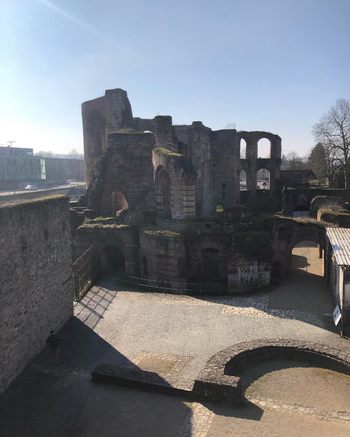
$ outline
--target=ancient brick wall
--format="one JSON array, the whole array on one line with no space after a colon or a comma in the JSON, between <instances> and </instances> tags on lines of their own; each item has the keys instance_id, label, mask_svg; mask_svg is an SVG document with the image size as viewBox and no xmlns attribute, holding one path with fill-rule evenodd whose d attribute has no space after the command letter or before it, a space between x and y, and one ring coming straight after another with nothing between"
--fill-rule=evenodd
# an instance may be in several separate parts
<instances>
[{"instance_id":1,"label":"ancient brick wall","mask_svg":"<svg viewBox=\"0 0 350 437\"><path fill-rule=\"evenodd\" d=\"M298 223L297 221L285 218L280 218L280 219L273 221L273 228L272 230L273 240L272 244L273 256L272 262L274 266L278 265L278 268L282 277L288 274L291 269L291 261L292 251L295 245L302 241L313 241L320 245L321 249L324 249L325 245L325 230L323 226L309 223L309 224Z\"/></svg>"},{"instance_id":2,"label":"ancient brick wall","mask_svg":"<svg viewBox=\"0 0 350 437\"><path fill-rule=\"evenodd\" d=\"M311 203L314 198L320 196L339 197L345 202L349 202L350 198L350 190L346 189L332 189L310 188L285 188L282 192L282 197L283 207L282 211L283 215L292 217L295 209L301 206L307 208L305 209L310 210Z\"/></svg>"},{"instance_id":3,"label":"ancient brick wall","mask_svg":"<svg viewBox=\"0 0 350 437\"><path fill-rule=\"evenodd\" d=\"M28 362L42 349L51 329L58 331L73 313L73 293L71 280L63 284L71 275L71 235L69 217L69 197L57 196L59 197L46 198L20 203L0 206L0 264L1 278L0 301L0 393L20 373Z\"/></svg>"},{"instance_id":4,"label":"ancient brick wall","mask_svg":"<svg viewBox=\"0 0 350 437\"><path fill-rule=\"evenodd\" d=\"M215 204L212 197L212 184L211 169L212 165L211 160L211 137L212 131L201 123L203 122L193 122L190 131L190 136L191 146L190 148L191 158L198 175L196 182L196 189L197 215L212 215L215 211Z\"/></svg>"},{"instance_id":5,"label":"ancient brick wall","mask_svg":"<svg viewBox=\"0 0 350 437\"><path fill-rule=\"evenodd\" d=\"M109 146L103 158L101 165L101 169L95 184L92 189L89 201L89 206L97 211L97 214L106 217L110 217L115 216L117 212L128 207L128 212L130 219L137 223L138 217L142 222L143 218L143 213L150 210L155 210L155 199L153 179L152 150L154 146L154 136L150 133L130 133L115 133L109 135Z\"/></svg>"},{"instance_id":6,"label":"ancient brick wall","mask_svg":"<svg viewBox=\"0 0 350 437\"><path fill-rule=\"evenodd\" d=\"M215 206L219 204L223 205L225 208L235 206L239 201L239 179L240 169L239 144L236 130L220 130L212 133L211 157L212 193L211 193L214 205Z\"/></svg>"},{"instance_id":7,"label":"ancient brick wall","mask_svg":"<svg viewBox=\"0 0 350 437\"><path fill-rule=\"evenodd\" d=\"M179 233L168 231L164 231L151 227L146 227L140 231L140 254L141 276L149 280L159 281L163 283L165 287L176 289L178 283L186 284L187 278L187 258L185 244L183 236Z\"/></svg>"},{"instance_id":8,"label":"ancient brick wall","mask_svg":"<svg viewBox=\"0 0 350 437\"><path fill-rule=\"evenodd\" d=\"M228 258L228 284L229 290L234 291L254 289L269 285L271 280L271 261L272 257L271 242L271 234L264 232L246 232L233 234L232 239L232 245L229 251Z\"/></svg>"},{"instance_id":9,"label":"ancient brick wall","mask_svg":"<svg viewBox=\"0 0 350 437\"><path fill-rule=\"evenodd\" d=\"M319 209L317 212L317 220L325 222L341 227L349 228L350 226L350 214L348 213L343 212L333 211L330 209Z\"/></svg>"},{"instance_id":10,"label":"ancient brick wall","mask_svg":"<svg viewBox=\"0 0 350 437\"><path fill-rule=\"evenodd\" d=\"M74 239L74 255L75 259L82 255L91 245L96 244L96 249L98 261L98 270L99 274L124 274L132 276L139 275L137 260L137 253L139 245L138 238L138 230L133 227L126 225L109 224L96 221L92 221L79 227L76 232Z\"/></svg>"},{"instance_id":11,"label":"ancient brick wall","mask_svg":"<svg viewBox=\"0 0 350 437\"><path fill-rule=\"evenodd\" d=\"M85 177L88 186L93 177L95 168L99 158L106 149L108 133L122 129L132 129L134 123L132 113L132 109L126 91L120 89L106 90L105 96L89 101L82 103L82 109L84 144Z\"/></svg>"}]
</instances>

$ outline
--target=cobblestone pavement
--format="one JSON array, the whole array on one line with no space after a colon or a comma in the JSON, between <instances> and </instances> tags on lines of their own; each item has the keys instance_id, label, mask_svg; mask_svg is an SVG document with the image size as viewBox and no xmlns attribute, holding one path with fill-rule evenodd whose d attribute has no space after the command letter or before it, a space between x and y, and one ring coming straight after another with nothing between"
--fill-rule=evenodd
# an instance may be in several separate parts
<instances>
[{"instance_id":1,"label":"cobblestone pavement","mask_svg":"<svg viewBox=\"0 0 350 437\"><path fill-rule=\"evenodd\" d=\"M198 403L194 403L190 404L186 404L189 406L190 410L181 428L176 437L206 437L214 418L214 413L208 408L202 404Z\"/></svg>"}]
</instances>

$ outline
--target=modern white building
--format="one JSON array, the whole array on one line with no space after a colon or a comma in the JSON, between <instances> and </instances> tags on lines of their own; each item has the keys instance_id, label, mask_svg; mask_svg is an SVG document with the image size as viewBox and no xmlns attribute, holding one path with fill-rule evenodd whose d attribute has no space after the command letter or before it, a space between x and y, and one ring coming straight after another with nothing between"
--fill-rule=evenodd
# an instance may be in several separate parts
<instances>
[{"instance_id":1,"label":"modern white building","mask_svg":"<svg viewBox=\"0 0 350 437\"><path fill-rule=\"evenodd\" d=\"M6 146L0 146L0 180L17 181L29 181L46 179L45 162L43 158L33 155L33 149L29 148L21 148Z\"/></svg>"},{"instance_id":2,"label":"modern white building","mask_svg":"<svg viewBox=\"0 0 350 437\"><path fill-rule=\"evenodd\" d=\"M326 235L327 239L326 244L325 263L327 282L333 293L335 304L339 307L341 314L340 327L342 334L349 336L350 334L350 228L326 228Z\"/></svg>"}]
</instances>

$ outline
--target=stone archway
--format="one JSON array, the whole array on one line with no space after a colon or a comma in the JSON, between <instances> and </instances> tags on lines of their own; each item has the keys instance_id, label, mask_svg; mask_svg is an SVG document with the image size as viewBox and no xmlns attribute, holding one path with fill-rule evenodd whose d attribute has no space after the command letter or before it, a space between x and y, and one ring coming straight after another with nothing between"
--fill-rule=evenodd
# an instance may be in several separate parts
<instances>
[{"instance_id":1,"label":"stone archway","mask_svg":"<svg viewBox=\"0 0 350 437\"><path fill-rule=\"evenodd\" d=\"M104 274L114 275L119 274L125 274L125 259L123 251L117 246L112 245L108 245L103 248L101 260L101 273Z\"/></svg>"}]
</instances>

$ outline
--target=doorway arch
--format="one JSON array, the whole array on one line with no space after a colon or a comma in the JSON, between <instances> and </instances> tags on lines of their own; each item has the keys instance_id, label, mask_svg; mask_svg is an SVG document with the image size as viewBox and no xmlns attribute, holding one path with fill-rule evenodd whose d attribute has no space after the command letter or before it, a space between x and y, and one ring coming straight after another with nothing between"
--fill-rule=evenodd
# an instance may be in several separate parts
<instances>
[{"instance_id":1,"label":"doorway arch","mask_svg":"<svg viewBox=\"0 0 350 437\"><path fill-rule=\"evenodd\" d=\"M101 273L110 275L123 274L125 273L125 259L123 251L119 247L112 245L108 245L103 248L102 254Z\"/></svg>"},{"instance_id":2,"label":"doorway arch","mask_svg":"<svg viewBox=\"0 0 350 437\"><path fill-rule=\"evenodd\" d=\"M291 266L292 270L306 273L318 276L324 276L323 255L323 251L319 244L315 241L311 240L303 240L294 245L291 252Z\"/></svg>"}]
</instances>

